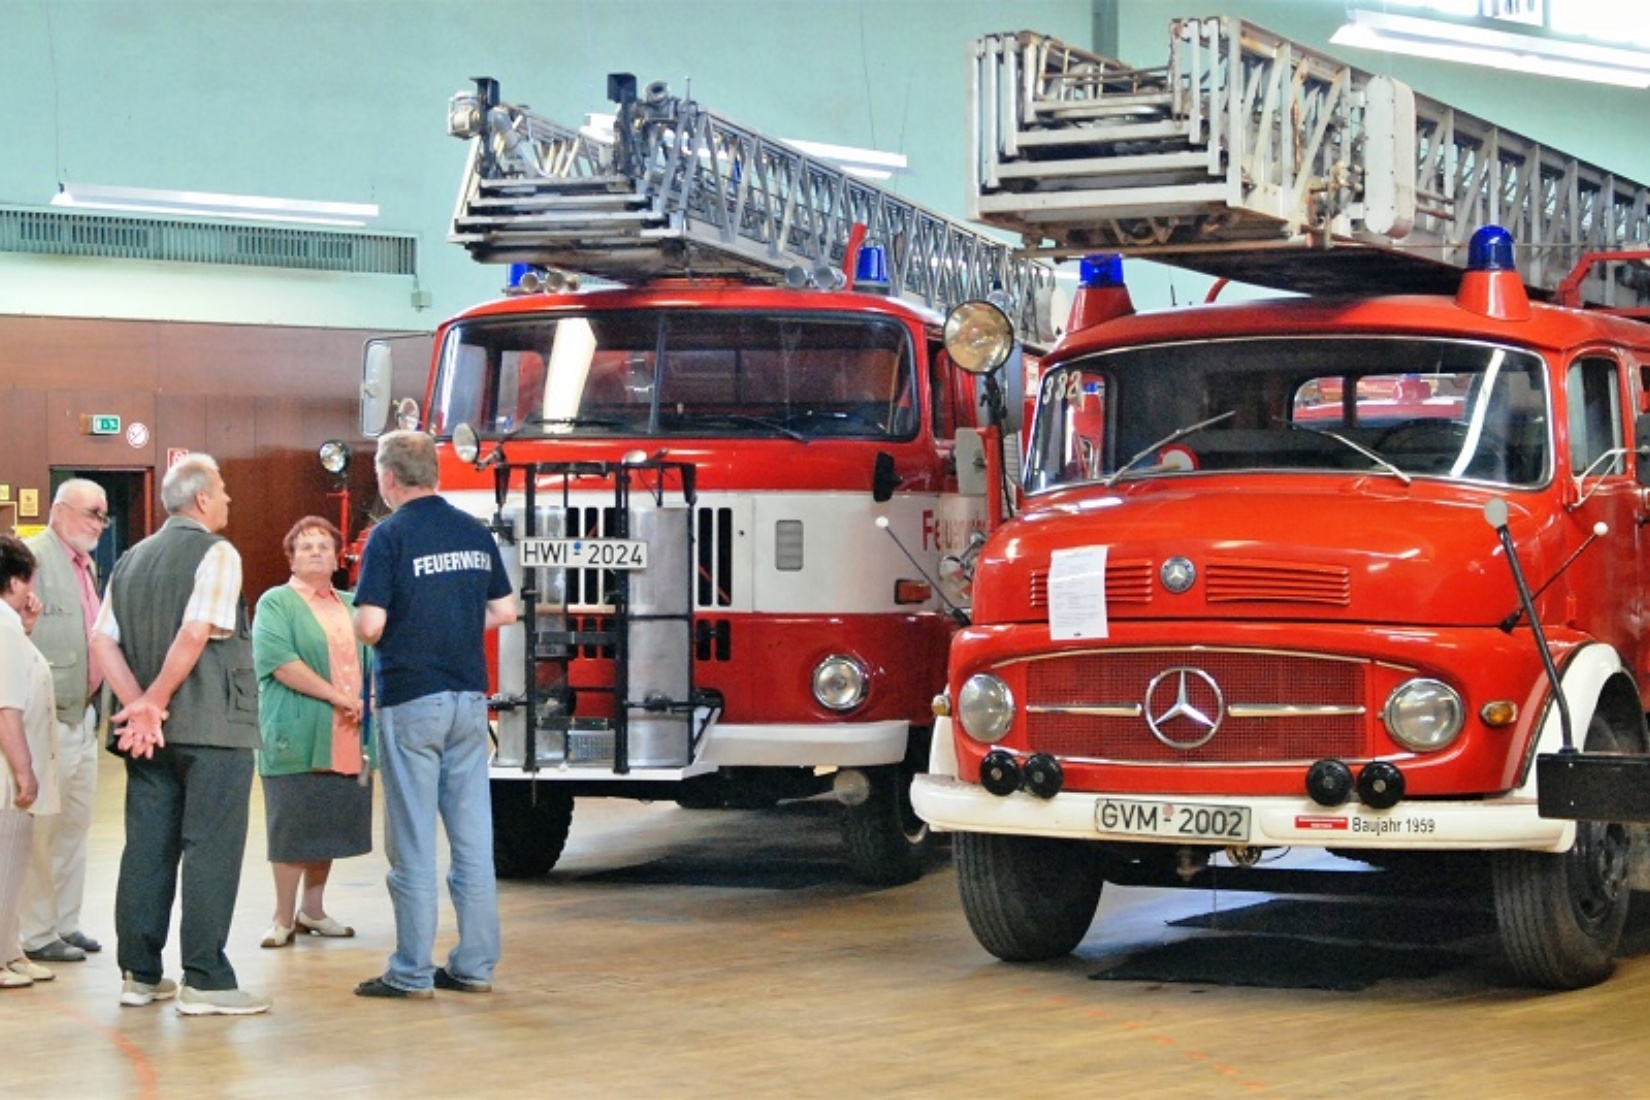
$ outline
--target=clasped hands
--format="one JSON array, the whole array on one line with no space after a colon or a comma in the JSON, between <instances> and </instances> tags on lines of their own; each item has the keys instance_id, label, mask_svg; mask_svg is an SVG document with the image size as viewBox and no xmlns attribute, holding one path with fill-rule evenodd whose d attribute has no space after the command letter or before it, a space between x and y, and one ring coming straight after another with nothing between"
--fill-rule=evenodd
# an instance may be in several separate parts
<instances>
[{"instance_id":1,"label":"clasped hands","mask_svg":"<svg viewBox=\"0 0 1650 1100\"><path fill-rule=\"evenodd\" d=\"M117 729L116 749L136 759L152 758L155 749L166 745L162 724L169 714L167 710L149 699L140 697L113 715L111 719Z\"/></svg>"}]
</instances>

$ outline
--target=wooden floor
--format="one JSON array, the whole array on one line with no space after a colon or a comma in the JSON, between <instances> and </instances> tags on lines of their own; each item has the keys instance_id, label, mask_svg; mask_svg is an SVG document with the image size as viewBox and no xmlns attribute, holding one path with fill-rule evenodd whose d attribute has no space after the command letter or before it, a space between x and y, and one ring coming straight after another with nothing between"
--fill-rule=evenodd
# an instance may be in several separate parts
<instances>
[{"instance_id":1,"label":"wooden floor","mask_svg":"<svg viewBox=\"0 0 1650 1100\"><path fill-rule=\"evenodd\" d=\"M1643 1034L1650 1001L1650 958L1632 957L1604 987L1571 994L1536 993L1512 987L1484 930L1396 900L1342 907L1293 900L1254 910L1260 895L1111 888L1081 953L1050 965L999 964L974 943L959 909L949 861L911 887L867 891L843 878L833 805L813 802L767 811L686 811L671 805L581 802L563 865L546 881L502 884L504 955L493 996L439 994L432 1002L366 1001L350 994L354 983L380 972L392 938L381 853L337 865L328 908L361 931L354 941L305 940L283 951L259 950L272 899L257 804L230 953L245 986L274 996L274 1012L255 1018L181 1018L168 1006L119 1008L112 921L113 886L121 841L122 772L111 757L102 770L85 928L106 942L104 952L31 989L0 992L0 1088L6 1097L451 1097L521 1095L565 1097L1322 1097L1647 1096ZM452 939L448 911L438 951ZM1189 973L1161 973L1191 958Z\"/></svg>"}]
</instances>

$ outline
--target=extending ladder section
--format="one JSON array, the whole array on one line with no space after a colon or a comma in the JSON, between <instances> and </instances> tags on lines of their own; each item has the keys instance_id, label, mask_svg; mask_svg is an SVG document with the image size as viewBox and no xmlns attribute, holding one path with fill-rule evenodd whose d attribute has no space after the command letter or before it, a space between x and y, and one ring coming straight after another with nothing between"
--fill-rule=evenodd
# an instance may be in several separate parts
<instances>
[{"instance_id":1,"label":"extending ladder section","mask_svg":"<svg viewBox=\"0 0 1650 1100\"><path fill-rule=\"evenodd\" d=\"M526 262L627 282L665 275L728 275L778 282L797 267L812 272L841 267L855 225L865 226L865 240L886 251L890 294L939 310L1000 289L1023 332L1037 333L1038 299L1045 304L1055 281L1052 266L1016 256L1009 243L939 215L788 145L730 121L654 83L638 98L633 78L609 77L609 95L619 103L612 143L598 140L498 99L497 82L478 79L476 92L456 95L449 109L449 132L472 140L450 236L480 262Z\"/></svg>"},{"instance_id":2,"label":"extending ladder section","mask_svg":"<svg viewBox=\"0 0 1650 1100\"><path fill-rule=\"evenodd\" d=\"M1031 32L987 36L973 43L970 94L973 117L969 217L1020 233L1030 253L1057 256L1110 249L1245 281L1309 292L1455 289L1473 230L1499 223L1515 236L1521 273L1534 293L1549 294L1585 251L1621 249L1650 241L1647 188L1584 162L1238 19L1184 18L1172 22L1168 65L1138 70ZM1650 304L1642 272L1616 265L1598 268L1581 293L1590 304L1625 307Z\"/></svg>"}]
</instances>

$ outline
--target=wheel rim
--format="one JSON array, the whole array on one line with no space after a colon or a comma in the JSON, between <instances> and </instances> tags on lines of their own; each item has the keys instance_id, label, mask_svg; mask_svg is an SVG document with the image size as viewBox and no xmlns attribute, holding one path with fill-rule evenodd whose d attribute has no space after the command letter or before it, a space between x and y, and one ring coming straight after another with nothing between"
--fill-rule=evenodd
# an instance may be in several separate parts
<instances>
[{"instance_id":1,"label":"wheel rim","mask_svg":"<svg viewBox=\"0 0 1650 1100\"><path fill-rule=\"evenodd\" d=\"M1622 898L1627 876L1628 852L1629 843L1625 827L1619 824L1589 822L1578 824L1576 843L1568 856L1570 863L1568 878L1572 904L1579 919L1588 927L1597 927L1607 922Z\"/></svg>"}]
</instances>

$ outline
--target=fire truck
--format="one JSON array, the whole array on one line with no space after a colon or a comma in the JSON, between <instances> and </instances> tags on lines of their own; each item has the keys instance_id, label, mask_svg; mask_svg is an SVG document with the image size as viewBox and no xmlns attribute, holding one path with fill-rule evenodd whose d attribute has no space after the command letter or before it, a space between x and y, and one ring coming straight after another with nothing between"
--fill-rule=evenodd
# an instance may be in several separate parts
<instances>
[{"instance_id":1,"label":"fire truck","mask_svg":"<svg viewBox=\"0 0 1650 1100\"><path fill-rule=\"evenodd\" d=\"M1312 890L1354 890L1368 874L1436 869L1479 884L1512 974L1532 986L1577 989L1611 974L1634 890L1648 889L1650 619L1646 612L1650 444L1650 190L1234 18L1175 20L1167 67L1138 70L1034 34L993 35L975 44L973 215L1022 234L1028 254L1089 254L1065 336L1041 359L1018 514L995 528L974 563L972 622L955 637L927 773L913 787L918 814L952 836L963 911L979 943L1005 961L1045 960L1074 950L1087 935L1106 884L1266 889L1278 853L1314 848ZM1296 292L1269 300L1138 313L1122 276L1125 253ZM1007 318L999 318L994 358L1013 343Z\"/></svg>"},{"instance_id":2,"label":"fire truck","mask_svg":"<svg viewBox=\"0 0 1650 1100\"><path fill-rule=\"evenodd\" d=\"M511 265L509 291L440 325L424 403L402 402L396 417L437 437L444 494L494 531L523 606L522 624L501 630L495 649L496 749L491 765L496 865L505 876L544 874L562 854L576 798L673 799L687 808L756 807L832 792L843 805L848 870L861 881L888 885L916 878L935 842L908 802L911 776L926 763L932 695L943 683L948 641L967 598L960 568L1002 487L984 483L983 447L1013 425L1023 401L1010 378L996 401L944 351L943 309L968 298L990 297L1030 326L1046 313L1055 269L1011 254L1010 246L654 85L610 76L612 136L564 126L500 97L497 82L484 78L449 103L449 131L470 146L450 236L479 262ZM386 420L389 343L366 350L363 423L370 435Z\"/></svg>"}]
</instances>

